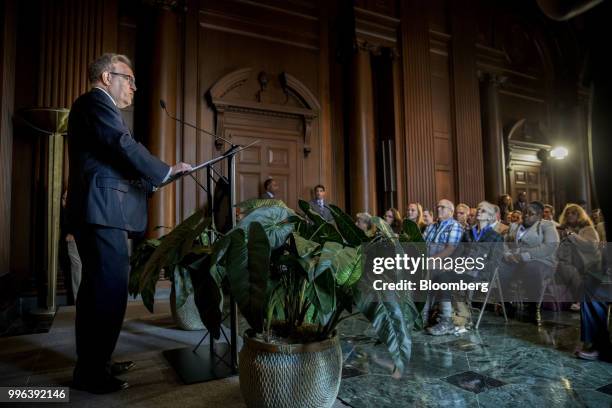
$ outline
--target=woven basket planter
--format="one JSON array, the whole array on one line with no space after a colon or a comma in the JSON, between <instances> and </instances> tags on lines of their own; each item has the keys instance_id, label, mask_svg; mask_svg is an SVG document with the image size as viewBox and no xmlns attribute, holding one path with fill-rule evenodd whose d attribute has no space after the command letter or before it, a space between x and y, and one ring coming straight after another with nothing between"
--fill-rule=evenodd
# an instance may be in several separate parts
<instances>
[{"instance_id":1,"label":"woven basket planter","mask_svg":"<svg viewBox=\"0 0 612 408\"><path fill-rule=\"evenodd\" d=\"M341 379L342 361L342 353L338 336L316 343L282 345L266 343L245 334L244 343L239 356L239 374L241 391L248 408L319 408L332 407L338 394Z\"/></svg>"},{"instance_id":2,"label":"woven basket planter","mask_svg":"<svg viewBox=\"0 0 612 408\"><path fill-rule=\"evenodd\" d=\"M202 330L204 327L195 303L194 294L189 295L181 308L177 308L176 301L176 295L174 285L172 285L170 296L170 302L171 314L174 321L180 329L187 330Z\"/></svg>"}]
</instances>

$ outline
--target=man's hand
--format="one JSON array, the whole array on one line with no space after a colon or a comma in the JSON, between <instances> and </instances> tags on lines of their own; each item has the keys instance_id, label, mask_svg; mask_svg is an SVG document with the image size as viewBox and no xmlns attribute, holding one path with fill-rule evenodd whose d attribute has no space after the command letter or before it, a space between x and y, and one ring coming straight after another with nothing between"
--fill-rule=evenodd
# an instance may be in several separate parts
<instances>
[{"instance_id":1,"label":"man's hand","mask_svg":"<svg viewBox=\"0 0 612 408\"><path fill-rule=\"evenodd\" d=\"M69 233L68 233L65 238L65 241L68 242L75 241L75 239L73 235Z\"/></svg>"},{"instance_id":2,"label":"man's hand","mask_svg":"<svg viewBox=\"0 0 612 408\"><path fill-rule=\"evenodd\" d=\"M189 164L182 162L180 162L171 167L170 177L174 176L178 174L192 170L192 166Z\"/></svg>"}]
</instances>

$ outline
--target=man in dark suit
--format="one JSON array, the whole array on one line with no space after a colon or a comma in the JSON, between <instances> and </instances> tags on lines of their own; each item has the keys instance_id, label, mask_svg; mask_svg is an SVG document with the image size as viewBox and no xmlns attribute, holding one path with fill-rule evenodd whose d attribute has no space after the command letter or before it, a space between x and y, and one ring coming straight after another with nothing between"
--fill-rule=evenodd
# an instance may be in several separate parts
<instances>
[{"instance_id":1,"label":"man in dark suit","mask_svg":"<svg viewBox=\"0 0 612 408\"><path fill-rule=\"evenodd\" d=\"M127 388L128 383L115 377L133 366L132 362L111 364L111 359L121 328L127 304L129 267L128 234L142 234L146 228L147 198L165 179L192 168L189 164L179 163L171 167L152 155L145 147L134 139L124 121L119 110L131 105L136 86L129 58L116 54L105 54L89 65L88 76L93 88L74 102L69 116L68 133L70 171L67 210L67 229L76 239L82 262L82 279L76 305L76 335L77 363L74 372L74 387L97 393L105 393Z\"/></svg>"},{"instance_id":2,"label":"man in dark suit","mask_svg":"<svg viewBox=\"0 0 612 408\"><path fill-rule=\"evenodd\" d=\"M277 181L276 180L272 178L268 178L264 183L264 193L259 197L262 199L273 199L278 198L277 195L280 188Z\"/></svg>"},{"instance_id":3,"label":"man in dark suit","mask_svg":"<svg viewBox=\"0 0 612 408\"><path fill-rule=\"evenodd\" d=\"M523 213L525 213L528 205L527 199L527 195L525 191L520 191L522 192L519 192L517 201L514 204L514 209Z\"/></svg>"},{"instance_id":4,"label":"man in dark suit","mask_svg":"<svg viewBox=\"0 0 612 408\"><path fill-rule=\"evenodd\" d=\"M333 221L333 217L329 208L325 200L326 191L324 185L317 185L314 189L315 198L310 201L309 203L312 209L320 215L324 220L329 222Z\"/></svg>"}]
</instances>

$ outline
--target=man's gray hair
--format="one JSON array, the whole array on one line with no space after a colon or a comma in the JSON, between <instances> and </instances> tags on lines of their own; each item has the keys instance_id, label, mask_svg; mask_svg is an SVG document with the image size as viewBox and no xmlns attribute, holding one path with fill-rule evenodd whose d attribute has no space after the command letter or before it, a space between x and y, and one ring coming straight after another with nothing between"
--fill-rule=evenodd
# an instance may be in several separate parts
<instances>
[{"instance_id":1,"label":"man's gray hair","mask_svg":"<svg viewBox=\"0 0 612 408\"><path fill-rule=\"evenodd\" d=\"M91 83L98 82L103 72L108 72L112 71L112 65L118 62L124 63L132 69L132 65L130 59L126 56L121 54L109 53L105 53L99 57L90 64L88 68L88 78Z\"/></svg>"}]
</instances>

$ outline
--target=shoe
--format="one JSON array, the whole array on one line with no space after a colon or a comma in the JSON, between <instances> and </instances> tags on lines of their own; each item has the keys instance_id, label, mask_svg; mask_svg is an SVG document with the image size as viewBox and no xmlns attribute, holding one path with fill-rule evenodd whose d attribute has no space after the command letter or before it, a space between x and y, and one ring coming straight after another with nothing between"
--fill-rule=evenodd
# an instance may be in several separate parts
<instances>
[{"instance_id":1,"label":"shoe","mask_svg":"<svg viewBox=\"0 0 612 408\"><path fill-rule=\"evenodd\" d=\"M132 361L125 361L123 362L116 362L111 364L110 367L110 373L113 377L114 376L120 375L130 370L135 367L136 364Z\"/></svg>"},{"instance_id":2,"label":"shoe","mask_svg":"<svg viewBox=\"0 0 612 408\"><path fill-rule=\"evenodd\" d=\"M75 376L72 383L73 388L95 394L105 394L115 392L126 389L130 386L127 382L110 375L107 375L99 377L79 377Z\"/></svg>"},{"instance_id":3,"label":"shoe","mask_svg":"<svg viewBox=\"0 0 612 408\"><path fill-rule=\"evenodd\" d=\"M434 326L428 328L427 331L430 335L438 336L443 335L453 334L455 332L455 328L452 322L451 318L441 318L439 322Z\"/></svg>"},{"instance_id":4,"label":"shoe","mask_svg":"<svg viewBox=\"0 0 612 408\"><path fill-rule=\"evenodd\" d=\"M595 350L588 351L584 350L577 350L575 354L577 358L590 361L594 361L599 360L600 356L599 351Z\"/></svg>"},{"instance_id":5,"label":"shoe","mask_svg":"<svg viewBox=\"0 0 612 408\"><path fill-rule=\"evenodd\" d=\"M580 303L572 303L570 307L570 310L574 312L580 312L581 308Z\"/></svg>"}]
</instances>

